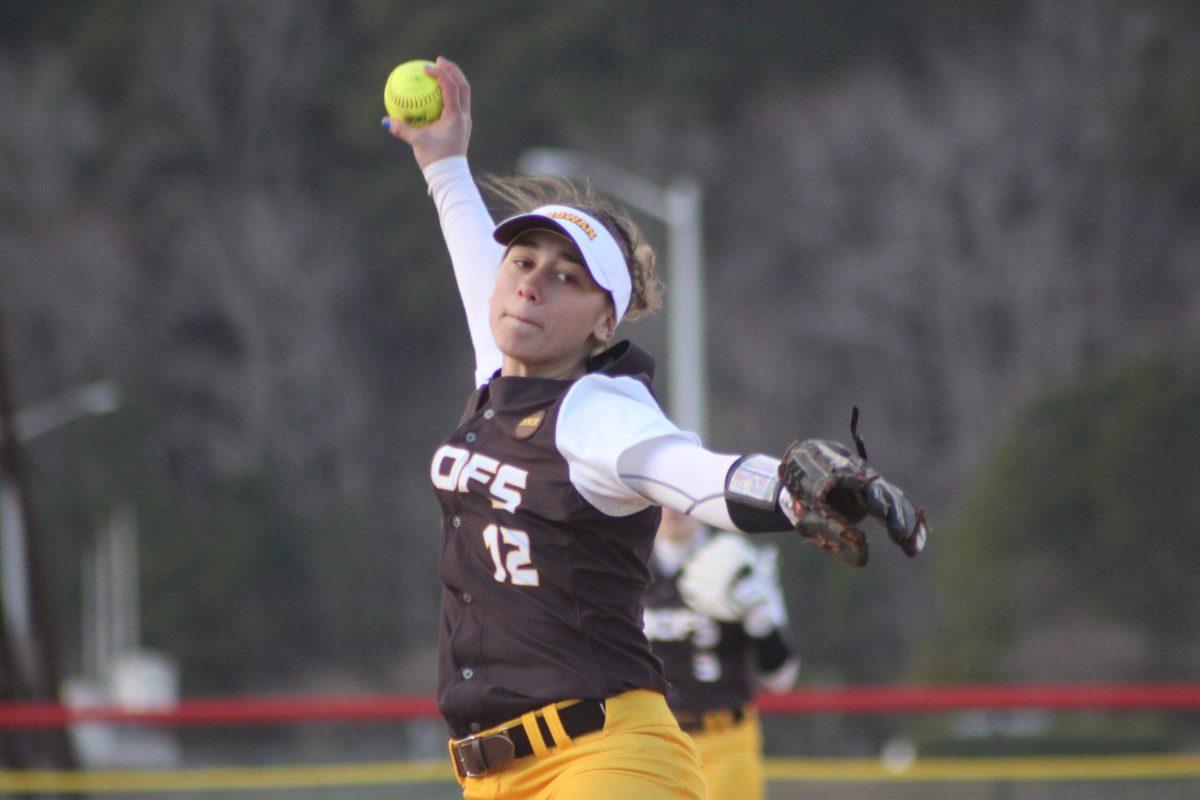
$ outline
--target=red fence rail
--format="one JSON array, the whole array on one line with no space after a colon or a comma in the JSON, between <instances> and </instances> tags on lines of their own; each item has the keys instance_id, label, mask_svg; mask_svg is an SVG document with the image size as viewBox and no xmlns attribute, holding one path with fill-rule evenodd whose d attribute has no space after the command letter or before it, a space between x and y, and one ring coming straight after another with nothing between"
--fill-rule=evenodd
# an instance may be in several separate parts
<instances>
[{"instance_id":1,"label":"red fence rail","mask_svg":"<svg viewBox=\"0 0 1200 800\"><path fill-rule=\"evenodd\" d=\"M1169 684L1042 684L938 686L862 686L837 689L814 689L759 697L757 702L762 712L786 714L820 713L873 714L883 713L1032 708L1059 710L1200 710L1200 683L1176 683Z\"/></svg>"},{"instance_id":2,"label":"red fence rail","mask_svg":"<svg viewBox=\"0 0 1200 800\"><path fill-rule=\"evenodd\" d=\"M1200 710L1200 683L1170 683L1166 684L1038 684L947 686L864 686L833 688L809 688L784 694L759 696L756 703L764 714L842 713L847 714L913 713L1030 708L1062 710ZM71 707L48 703L0 704L0 729L47 729L82 723L131 724L174 727L181 726L260 725L350 721L391 721L437 717L436 703L432 696L391 694L338 697L316 696L221 698L188 699L166 709L140 710L113 706Z\"/></svg>"}]
</instances>

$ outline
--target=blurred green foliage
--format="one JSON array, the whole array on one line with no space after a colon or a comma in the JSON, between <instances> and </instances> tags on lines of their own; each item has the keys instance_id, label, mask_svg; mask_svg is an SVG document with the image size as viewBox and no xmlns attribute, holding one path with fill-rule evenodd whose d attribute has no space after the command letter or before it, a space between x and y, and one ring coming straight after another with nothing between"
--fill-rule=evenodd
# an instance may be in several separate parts
<instances>
[{"instance_id":1,"label":"blurred green foliage","mask_svg":"<svg viewBox=\"0 0 1200 800\"><path fill-rule=\"evenodd\" d=\"M1141 678L1191 678L1191 648L1200 637L1200 569L1200 460L1195 457L1200 434L1200 357L1194 352L1186 358L1168 354L1140 360L1108 376L1048 393L1031 404L999 443L968 496L956 523L938 532L941 538L954 543L937 562L937 577L946 625L926 656L929 672L937 677L982 680L1014 677L999 658L1015 646L1019 633L1047 626L1065 629L1076 619L1084 629L1090 620L1104 619L1129 629L1134 640L1146 643Z\"/></svg>"},{"instance_id":2,"label":"blurred green foliage","mask_svg":"<svg viewBox=\"0 0 1200 800\"><path fill-rule=\"evenodd\" d=\"M220 693L230 688L267 690L292 671L295 663L313 658L311 631L316 614L317 596L311 591L313 568L305 545L312 533L274 502L260 480L254 478L223 483L202 508L182 506L166 499L156 504L142 503L142 525L154 535L142 537L146 565L144 584L146 595L157 599L143 609L148 645L172 654L188 667L189 691Z\"/></svg>"},{"instance_id":3,"label":"blurred green foliage","mask_svg":"<svg viewBox=\"0 0 1200 800\"><path fill-rule=\"evenodd\" d=\"M401 588L397 575L379 579L379 570L387 566L364 537L361 516L349 510L317 524L296 515L262 475L250 474L223 480L199 493L180 492L177 478L156 470L150 444L158 433L153 416L135 397L119 412L72 425L64 435L71 439L69 463L48 465L71 479L64 482L39 469L32 478L52 593L70 675L80 670L81 580L80 567L96 533L122 505L134 510L138 532L142 644L171 654L182 666L185 694L271 691L317 665L340 664L353 657L355 674L378 680L406 631Z\"/></svg>"}]
</instances>

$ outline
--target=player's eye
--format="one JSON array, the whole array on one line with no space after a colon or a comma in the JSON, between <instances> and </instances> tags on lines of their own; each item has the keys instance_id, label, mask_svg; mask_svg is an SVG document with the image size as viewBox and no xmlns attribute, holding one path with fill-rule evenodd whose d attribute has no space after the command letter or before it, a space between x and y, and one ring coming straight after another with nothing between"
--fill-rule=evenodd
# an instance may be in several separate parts
<instances>
[{"instance_id":1,"label":"player's eye","mask_svg":"<svg viewBox=\"0 0 1200 800\"><path fill-rule=\"evenodd\" d=\"M576 284L579 282L577 277L570 272L560 271L555 274L556 279L560 282L566 284Z\"/></svg>"}]
</instances>

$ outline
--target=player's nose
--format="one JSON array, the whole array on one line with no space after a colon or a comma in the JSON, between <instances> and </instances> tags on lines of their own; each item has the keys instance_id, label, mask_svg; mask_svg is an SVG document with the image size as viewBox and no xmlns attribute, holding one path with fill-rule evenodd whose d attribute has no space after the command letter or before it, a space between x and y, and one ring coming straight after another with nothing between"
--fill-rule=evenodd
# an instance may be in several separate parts
<instances>
[{"instance_id":1,"label":"player's nose","mask_svg":"<svg viewBox=\"0 0 1200 800\"><path fill-rule=\"evenodd\" d=\"M517 285L517 292L518 296L530 302L536 303L540 302L544 296L542 270L538 269L533 269L523 275Z\"/></svg>"}]
</instances>

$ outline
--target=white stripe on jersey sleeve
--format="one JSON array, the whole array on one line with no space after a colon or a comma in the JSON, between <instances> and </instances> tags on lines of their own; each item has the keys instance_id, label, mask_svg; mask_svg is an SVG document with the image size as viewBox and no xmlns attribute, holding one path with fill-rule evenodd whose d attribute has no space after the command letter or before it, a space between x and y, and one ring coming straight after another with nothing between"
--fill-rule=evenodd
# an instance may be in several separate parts
<instances>
[{"instance_id":1,"label":"white stripe on jersey sleeve","mask_svg":"<svg viewBox=\"0 0 1200 800\"><path fill-rule=\"evenodd\" d=\"M651 440L666 438L698 444L695 434L678 429L663 413L645 385L632 377L589 374L575 381L562 401L556 428L556 446L568 464L570 480L578 492L598 510L611 516L626 516L645 509L652 502L621 479L618 463L624 453L636 445Z\"/></svg>"},{"instance_id":2,"label":"white stripe on jersey sleeve","mask_svg":"<svg viewBox=\"0 0 1200 800\"><path fill-rule=\"evenodd\" d=\"M492 337L488 316L489 299L504 250L493 238L494 223L473 179L465 156L453 156L438 160L426 166L423 173L431 196L436 206L444 237L449 251L475 354L475 385L481 387L502 364L502 356Z\"/></svg>"}]
</instances>

